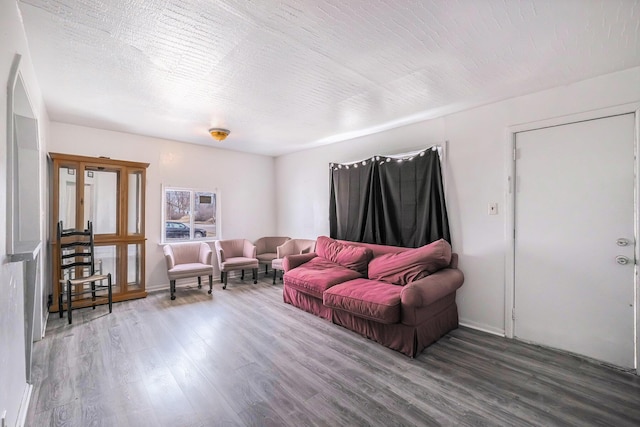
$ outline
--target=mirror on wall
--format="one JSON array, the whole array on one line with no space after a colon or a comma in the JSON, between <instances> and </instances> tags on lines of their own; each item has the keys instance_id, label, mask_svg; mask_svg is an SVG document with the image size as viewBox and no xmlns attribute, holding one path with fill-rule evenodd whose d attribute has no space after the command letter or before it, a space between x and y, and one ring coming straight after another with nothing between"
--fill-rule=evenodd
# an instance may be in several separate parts
<instances>
[{"instance_id":1,"label":"mirror on wall","mask_svg":"<svg viewBox=\"0 0 640 427\"><path fill-rule=\"evenodd\" d=\"M32 344L34 339L34 329L37 317L36 295L41 295L39 273L42 232L42 226L40 206L40 156L38 130L38 124L20 70L21 55L16 55L10 72L7 90L7 211L6 219L7 227L7 254L10 262L25 262L23 281L24 295L25 375L27 383L31 383Z\"/></svg>"},{"instance_id":2,"label":"mirror on wall","mask_svg":"<svg viewBox=\"0 0 640 427\"><path fill-rule=\"evenodd\" d=\"M7 253L12 254L35 251L41 241L41 230L39 190L40 176L40 160L38 130L38 126L19 67L20 61L20 55L16 55L8 84L7 155Z\"/></svg>"}]
</instances>

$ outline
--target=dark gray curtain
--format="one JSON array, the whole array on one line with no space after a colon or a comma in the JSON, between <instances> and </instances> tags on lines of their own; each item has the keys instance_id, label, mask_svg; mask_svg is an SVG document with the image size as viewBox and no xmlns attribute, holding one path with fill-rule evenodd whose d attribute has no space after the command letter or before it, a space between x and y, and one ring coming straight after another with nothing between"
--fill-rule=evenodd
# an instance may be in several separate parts
<instances>
[{"instance_id":1,"label":"dark gray curtain","mask_svg":"<svg viewBox=\"0 0 640 427\"><path fill-rule=\"evenodd\" d=\"M428 149L408 159L397 159L379 156L351 165L331 165L330 234L332 238L354 241L409 247L418 247L442 238L451 241L444 195L439 157L437 151Z\"/></svg>"},{"instance_id":2,"label":"dark gray curtain","mask_svg":"<svg viewBox=\"0 0 640 427\"><path fill-rule=\"evenodd\" d=\"M375 229L374 218L375 207L373 194L376 190L374 185L375 162L366 162L365 165L336 165L332 172L332 180L330 200L330 236L350 236L358 238L346 240L365 242L372 242L376 239L373 234ZM340 218L337 222L334 218Z\"/></svg>"}]
</instances>

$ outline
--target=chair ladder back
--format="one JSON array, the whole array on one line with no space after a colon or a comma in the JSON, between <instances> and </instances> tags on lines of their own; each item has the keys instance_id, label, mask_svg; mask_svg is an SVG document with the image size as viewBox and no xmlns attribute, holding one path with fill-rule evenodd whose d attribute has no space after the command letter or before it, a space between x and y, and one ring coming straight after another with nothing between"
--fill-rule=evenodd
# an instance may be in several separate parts
<instances>
[{"instance_id":1,"label":"chair ladder back","mask_svg":"<svg viewBox=\"0 0 640 427\"><path fill-rule=\"evenodd\" d=\"M61 260L60 267L63 271L69 271L69 275L71 270L79 267L88 268L88 274L82 274L82 276L89 276L95 274L94 245L94 239L92 226L92 222L88 220L87 228L83 230L69 229L64 229L62 220L58 224L58 240L60 247L60 256Z\"/></svg>"},{"instance_id":2,"label":"chair ladder back","mask_svg":"<svg viewBox=\"0 0 640 427\"><path fill-rule=\"evenodd\" d=\"M66 308L68 313L69 323L71 323L71 312L74 308L75 296L91 292L93 309L95 307L97 290L104 289L108 291L107 303L109 304L109 312L111 312L112 298L112 291L111 274L101 275L96 275L95 264L95 253L93 229L91 220L87 222L87 228L83 230L71 229L65 229L61 220L57 225L58 244L60 264L60 279L61 290L59 294L59 308L61 317L64 310L63 300L66 295ZM84 278L94 279L82 282ZM102 284L103 280L107 282L106 286ZM90 285L89 289L84 287Z\"/></svg>"}]
</instances>

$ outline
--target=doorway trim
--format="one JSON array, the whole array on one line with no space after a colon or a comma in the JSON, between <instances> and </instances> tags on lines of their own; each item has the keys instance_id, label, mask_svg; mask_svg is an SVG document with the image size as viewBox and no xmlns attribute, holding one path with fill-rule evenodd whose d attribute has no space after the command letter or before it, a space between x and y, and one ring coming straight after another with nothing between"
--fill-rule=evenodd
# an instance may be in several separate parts
<instances>
[{"instance_id":1,"label":"doorway trim","mask_svg":"<svg viewBox=\"0 0 640 427\"><path fill-rule=\"evenodd\" d=\"M515 141L517 133L521 132L591 120L631 113L635 114L634 143L634 235L635 242L634 289L634 369L636 374L640 376L640 286L639 281L640 243L639 238L640 226L640 101L606 108L510 126L505 129L505 180L506 184L505 199L506 212L505 223L505 296L504 321L505 337L514 339L515 310L515 192L517 184L515 177L516 153Z\"/></svg>"}]
</instances>

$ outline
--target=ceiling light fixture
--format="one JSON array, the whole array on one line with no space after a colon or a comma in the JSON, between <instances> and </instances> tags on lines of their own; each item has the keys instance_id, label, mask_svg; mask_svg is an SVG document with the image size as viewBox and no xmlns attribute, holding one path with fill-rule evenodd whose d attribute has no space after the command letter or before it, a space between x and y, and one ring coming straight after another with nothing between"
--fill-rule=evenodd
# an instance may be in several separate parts
<instances>
[{"instance_id":1,"label":"ceiling light fixture","mask_svg":"<svg viewBox=\"0 0 640 427\"><path fill-rule=\"evenodd\" d=\"M218 128L212 128L208 130L212 137L218 141L223 141L230 133L230 131L226 129Z\"/></svg>"}]
</instances>

